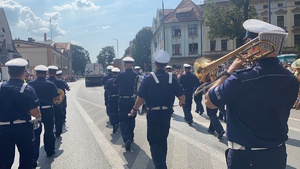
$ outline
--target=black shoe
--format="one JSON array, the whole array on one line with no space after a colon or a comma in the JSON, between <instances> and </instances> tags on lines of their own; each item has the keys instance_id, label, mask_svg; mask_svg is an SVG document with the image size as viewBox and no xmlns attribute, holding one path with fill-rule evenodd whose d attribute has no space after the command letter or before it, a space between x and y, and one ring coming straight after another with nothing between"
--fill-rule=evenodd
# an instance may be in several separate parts
<instances>
[{"instance_id":1,"label":"black shoe","mask_svg":"<svg viewBox=\"0 0 300 169\"><path fill-rule=\"evenodd\" d=\"M119 127L118 123L117 125L114 125L113 129L113 133L116 133Z\"/></svg>"},{"instance_id":2,"label":"black shoe","mask_svg":"<svg viewBox=\"0 0 300 169\"><path fill-rule=\"evenodd\" d=\"M32 168L36 168L37 167L37 163L36 160L32 160Z\"/></svg>"},{"instance_id":3,"label":"black shoe","mask_svg":"<svg viewBox=\"0 0 300 169\"><path fill-rule=\"evenodd\" d=\"M213 134L214 136L214 131L213 131L209 129L206 131L210 134Z\"/></svg>"},{"instance_id":4,"label":"black shoe","mask_svg":"<svg viewBox=\"0 0 300 169\"><path fill-rule=\"evenodd\" d=\"M131 145L132 141L131 140L127 140L125 144L125 148L127 152L129 150L131 149Z\"/></svg>"},{"instance_id":5,"label":"black shoe","mask_svg":"<svg viewBox=\"0 0 300 169\"><path fill-rule=\"evenodd\" d=\"M223 129L219 134L218 132L218 139L221 139L223 136L225 132Z\"/></svg>"},{"instance_id":6,"label":"black shoe","mask_svg":"<svg viewBox=\"0 0 300 169\"><path fill-rule=\"evenodd\" d=\"M203 111L201 111L200 110L199 115L201 115L205 112Z\"/></svg>"},{"instance_id":7,"label":"black shoe","mask_svg":"<svg viewBox=\"0 0 300 169\"><path fill-rule=\"evenodd\" d=\"M61 138L61 135L56 135L56 138Z\"/></svg>"},{"instance_id":8,"label":"black shoe","mask_svg":"<svg viewBox=\"0 0 300 169\"><path fill-rule=\"evenodd\" d=\"M192 125L193 121L194 120L192 120L187 123L190 125Z\"/></svg>"},{"instance_id":9,"label":"black shoe","mask_svg":"<svg viewBox=\"0 0 300 169\"><path fill-rule=\"evenodd\" d=\"M47 157L50 157L54 155L55 153L55 151L54 151L50 153L47 153Z\"/></svg>"},{"instance_id":10,"label":"black shoe","mask_svg":"<svg viewBox=\"0 0 300 169\"><path fill-rule=\"evenodd\" d=\"M195 110L196 114L197 113L201 112L199 110Z\"/></svg>"}]
</instances>

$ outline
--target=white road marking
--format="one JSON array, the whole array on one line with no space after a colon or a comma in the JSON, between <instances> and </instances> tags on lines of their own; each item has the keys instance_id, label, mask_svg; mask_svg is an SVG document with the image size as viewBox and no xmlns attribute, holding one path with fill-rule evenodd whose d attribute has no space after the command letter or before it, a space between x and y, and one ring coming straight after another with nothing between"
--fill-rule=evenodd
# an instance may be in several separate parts
<instances>
[{"instance_id":1,"label":"white road marking","mask_svg":"<svg viewBox=\"0 0 300 169\"><path fill-rule=\"evenodd\" d=\"M113 169L121 169L123 168L128 169L125 162L122 159L111 144L109 142L106 138L105 136L99 129L94 122L89 116L87 113L75 98L72 98L72 100L88 126L94 137L100 147L102 151L105 155ZM91 104L95 105L99 107L105 107L103 106L97 105L93 103L89 102ZM84 99L82 99L77 97L77 99L82 100Z\"/></svg>"},{"instance_id":2,"label":"white road marking","mask_svg":"<svg viewBox=\"0 0 300 169\"><path fill-rule=\"evenodd\" d=\"M292 131L300 132L300 129L295 128L293 127L289 127L289 130L294 130Z\"/></svg>"},{"instance_id":3,"label":"white road marking","mask_svg":"<svg viewBox=\"0 0 300 169\"><path fill-rule=\"evenodd\" d=\"M300 119L292 118L288 118L291 120L297 121L300 122Z\"/></svg>"},{"instance_id":4,"label":"white road marking","mask_svg":"<svg viewBox=\"0 0 300 169\"><path fill-rule=\"evenodd\" d=\"M87 103L91 104L98 107L106 109L106 107L92 102L86 100L79 97L76 97L76 99L80 100Z\"/></svg>"}]
</instances>

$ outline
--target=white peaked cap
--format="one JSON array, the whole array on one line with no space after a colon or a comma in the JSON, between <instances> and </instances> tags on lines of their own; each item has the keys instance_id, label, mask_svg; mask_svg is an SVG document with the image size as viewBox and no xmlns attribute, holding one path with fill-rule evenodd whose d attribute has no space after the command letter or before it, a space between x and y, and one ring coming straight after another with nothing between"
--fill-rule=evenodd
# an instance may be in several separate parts
<instances>
[{"instance_id":1,"label":"white peaked cap","mask_svg":"<svg viewBox=\"0 0 300 169\"><path fill-rule=\"evenodd\" d=\"M160 50L156 51L153 55L153 58L156 62L161 63L168 63L170 60L170 56L166 51L162 50Z\"/></svg>"},{"instance_id":2,"label":"white peaked cap","mask_svg":"<svg viewBox=\"0 0 300 169\"><path fill-rule=\"evenodd\" d=\"M248 31L255 33L268 32L285 32L285 30L280 27L270 24L260 20L254 19L250 19L246 20L243 24L243 27Z\"/></svg>"},{"instance_id":3,"label":"white peaked cap","mask_svg":"<svg viewBox=\"0 0 300 169\"><path fill-rule=\"evenodd\" d=\"M38 65L33 69L36 71L44 71L44 72L48 71L48 67L47 67L44 65Z\"/></svg>"},{"instance_id":4,"label":"white peaked cap","mask_svg":"<svg viewBox=\"0 0 300 169\"><path fill-rule=\"evenodd\" d=\"M106 69L109 70L111 70L115 67L111 65L109 65L109 67L108 65Z\"/></svg>"},{"instance_id":5,"label":"white peaked cap","mask_svg":"<svg viewBox=\"0 0 300 169\"><path fill-rule=\"evenodd\" d=\"M126 56L128 57L124 57L123 60L125 62L134 62L135 61L132 57Z\"/></svg>"},{"instance_id":6,"label":"white peaked cap","mask_svg":"<svg viewBox=\"0 0 300 169\"><path fill-rule=\"evenodd\" d=\"M167 69L172 69L172 66L168 65L164 68Z\"/></svg>"},{"instance_id":7,"label":"white peaked cap","mask_svg":"<svg viewBox=\"0 0 300 169\"><path fill-rule=\"evenodd\" d=\"M54 65L50 65L49 67L48 65L48 70L58 70L58 67Z\"/></svg>"},{"instance_id":8,"label":"white peaked cap","mask_svg":"<svg viewBox=\"0 0 300 169\"><path fill-rule=\"evenodd\" d=\"M142 69L138 66L135 66L134 69Z\"/></svg>"},{"instance_id":9,"label":"white peaked cap","mask_svg":"<svg viewBox=\"0 0 300 169\"><path fill-rule=\"evenodd\" d=\"M62 74L62 70L58 70L56 73L56 75L61 75Z\"/></svg>"},{"instance_id":10,"label":"white peaked cap","mask_svg":"<svg viewBox=\"0 0 300 169\"><path fill-rule=\"evenodd\" d=\"M189 64L185 63L184 65L183 63L183 67L188 68L193 67Z\"/></svg>"},{"instance_id":11,"label":"white peaked cap","mask_svg":"<svg viewBox=\"0 0 300 169\"><path fill-rule=\"evenodd\" d=\"M113 72L117 73L120 72L120 69L115 67L115 68L112 69L112 73Z\"/></svg>"},{"instance_id":12,"label":"white peaked cap","mask_svg":"<svg viewBox=\"0 0 300 169\"><path fill-rule=\"evenodd\" d=\"M6 62L5 65L9 67L12 66L16 66L23 67L27 65L28 65L28 61L22 58L14 58L16 59L12 59Z\"/></svg>"}]
</instances>

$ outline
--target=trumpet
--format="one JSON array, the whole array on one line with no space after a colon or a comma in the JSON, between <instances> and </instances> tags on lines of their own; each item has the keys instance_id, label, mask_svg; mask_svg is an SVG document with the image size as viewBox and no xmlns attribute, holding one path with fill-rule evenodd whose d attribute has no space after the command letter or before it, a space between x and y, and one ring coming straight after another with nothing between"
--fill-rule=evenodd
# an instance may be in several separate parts
<instances>
[{"instance_id":1,"label":"trumpet","mask_svg":"<svg viewBox=\"0 0 300 169\"><path fill-rule=\"evenodd\" d=\"M256 38L250 41L233 51L214 61L210 61L209 59L202 57L195 60L193 68L196 76L203 84L198 87L195 92L194 95L196 95L206 90L214 84L214 82L220 77L217 77L217 68L223 63L236 56L244 62L248 63L264 57L275 51L276 47L272 42L265 40L260 40L259 37ZM268 49L267 51L261 54L260 54L263 46ZM257 46L258 50L253 51L249 52L252 48ZM247 53L249 54L244 54Z\"/></svg>"}]
</instances>

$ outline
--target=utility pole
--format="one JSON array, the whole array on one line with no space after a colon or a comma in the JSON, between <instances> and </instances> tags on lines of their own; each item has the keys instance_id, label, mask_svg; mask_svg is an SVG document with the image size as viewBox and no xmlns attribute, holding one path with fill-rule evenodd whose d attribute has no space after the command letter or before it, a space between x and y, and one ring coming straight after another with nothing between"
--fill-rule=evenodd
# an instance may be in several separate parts
<instances>
[{"instance_id":1,"label":"utility pole","mask_svg":"<svg viewBox=\"0 0 300 169\"><path fill-rule=\"evenodd\" d=\"M268 6L269 20L270 25L271 23L271 2L270 1L272 0L268 0Z\"/></svg>"},{"instance_id":2,"label":"utility pole","mask_svg":"<svg viewBox=\"0 0 300 169\"><path fill-rule=\"evenodd\" d=\"M112 39L117 41L117 57L119 60L119 52L118 43L118 39L114 38Z\"/></svg>"},{"instance_id":3,"label":"utility pole","mask_svg":"<svg viewBox=\"0 0 300 169\"><path fill-rule=\"evenodd\" d=\"M50 30L51 42L52 40L52 26L51 15L50 17Z\"/></svg>"},{"instance_id":4,"label":"utility pole","mask_svg":"<svg viewBox=\"0 0 300 169\"><path fill-rule=\"evenodd\" d=\"M164 15L165 17L164 12L164 1L162 0L162 7L163 17L162 21L163 27L163 34L164 48L162 49L166 50L165 43L165 25L164 18L165 20Z\"/></svg>"}]
</instances>

